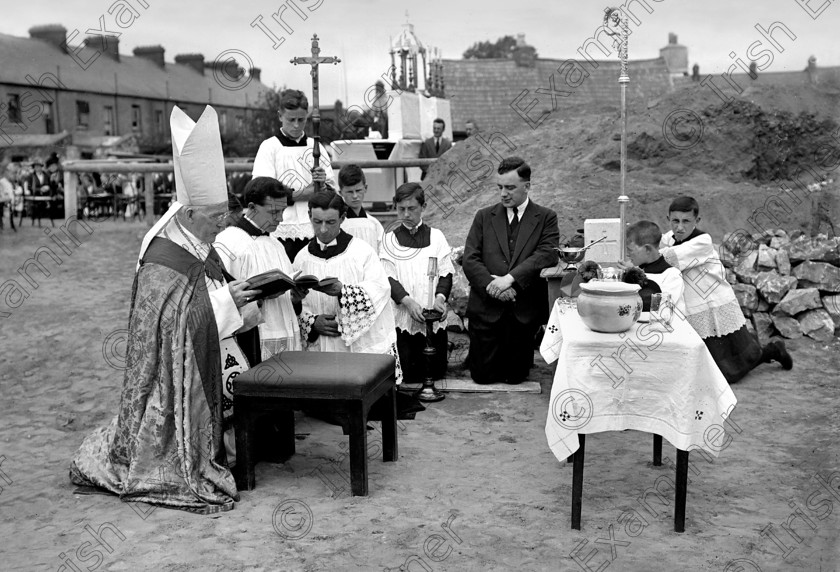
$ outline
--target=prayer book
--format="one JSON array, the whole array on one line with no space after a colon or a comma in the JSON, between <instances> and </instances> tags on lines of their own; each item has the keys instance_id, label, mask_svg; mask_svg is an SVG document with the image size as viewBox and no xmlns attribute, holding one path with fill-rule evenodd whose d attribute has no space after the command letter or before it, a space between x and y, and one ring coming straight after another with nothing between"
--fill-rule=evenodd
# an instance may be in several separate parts
<instances>
[{"instance_id":1,"label":"prayer book","mask_svg":"<svg viewBox=\"0 0 840 572\"><path fill-rule=\"evenodd\" d=\"M278 269L274 269L249 278L246 281L250 289L260 290L260 294L255 297L256 300L280 295L290 290L295 289L299 291L309 289L323 291L338 282L338 278L330 277L319 280L316 276L309 275L303 275L299 272L290 276Z\"/></svg>"}]
</instances>

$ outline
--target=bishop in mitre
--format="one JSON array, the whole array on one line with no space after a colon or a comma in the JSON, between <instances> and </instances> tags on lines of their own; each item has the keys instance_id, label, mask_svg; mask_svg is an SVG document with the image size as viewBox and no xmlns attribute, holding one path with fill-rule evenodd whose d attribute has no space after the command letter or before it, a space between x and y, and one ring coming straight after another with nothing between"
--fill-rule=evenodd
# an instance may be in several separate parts
<instances>
[{"instance_id":1,"label":"bishop in mitre","mask_svg":"<svg viewBox=\"0 0 840 572\"><path fill-rule=\"evenodd\" d=\"M88 436L74 457L69 472L75 484L103 488L128 501L139 501L206 514L232 509L238 495L223 441L225 409L229 409L230 395L223 386L224 366L247 368L247 359L232 340L233 335L251 330L262 320L258 305L250 300L259 292L248 290L245 282L226 280L219 253L211 246L227 215L227 196L222 149L216 112L208 106L196 124L176 106L170 115L177 200L143 239L132 291L126 366L119 410L113 422Z\"/></svg>"}]
</instances>

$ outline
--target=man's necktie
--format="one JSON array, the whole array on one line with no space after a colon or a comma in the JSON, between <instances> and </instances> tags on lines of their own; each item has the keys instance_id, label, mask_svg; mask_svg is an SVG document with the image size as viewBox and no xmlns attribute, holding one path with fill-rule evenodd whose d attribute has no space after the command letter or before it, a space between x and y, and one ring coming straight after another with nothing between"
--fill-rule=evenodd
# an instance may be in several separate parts
<instances>
[{"instance_id":1,"label":"man's necktie","mask_svg":"<svg viewBox=\"0 0 840 572\"><path fill-rule=\"evenodd\" d=\"M509 248L509 254L512 258L515 248L516 242L518 235L519 220L518 215L518 207L513 207L513 216L509 224L508 234Z\"/></svg>"},{"instance_id":2,"label":"man's necktie","mask_svg":"<svg viewBox=\"0 0 840 572\"><path fill-rule=\"evenodd\" d=\"M435 149L436 153L439 153L440 146L439 142L439 138L436 138L435 143Z\"/></svg>"}]
</instances>

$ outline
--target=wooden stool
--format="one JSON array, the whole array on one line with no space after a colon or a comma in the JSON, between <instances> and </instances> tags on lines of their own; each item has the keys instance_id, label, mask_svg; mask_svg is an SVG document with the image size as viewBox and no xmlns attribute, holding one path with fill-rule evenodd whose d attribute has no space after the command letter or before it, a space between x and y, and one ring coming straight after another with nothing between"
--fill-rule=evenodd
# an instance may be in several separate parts
<instances>
[{"instance_id":1,"label":"wooden stool","mask_svg":"<svg viewBox=\"0 0 840 572\"><path fill-rule=\"evenodd\" d=\"M396 406L395 361L391 355L326 352L301 352L287 351L274 356L238 376L233 383L236 454L235 476L239 490L251 490L255 487L254 430L254 420L260 413L271 412L283 414L281 453L285 459L293 455L295 446L293 411L303 409L324 411L332 414L349 426L349 445L352 495L365 497L368 493L367 448L367 418L371 407L382 398L385 403L382 425L383 461L397 461L398 455Z\"/></svg>"}]
</instances>

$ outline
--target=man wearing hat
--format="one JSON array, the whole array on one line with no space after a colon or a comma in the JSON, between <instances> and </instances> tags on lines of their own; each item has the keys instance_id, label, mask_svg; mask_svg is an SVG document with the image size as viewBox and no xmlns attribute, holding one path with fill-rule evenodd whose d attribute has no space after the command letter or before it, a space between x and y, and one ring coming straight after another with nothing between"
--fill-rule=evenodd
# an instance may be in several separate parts
<instances>
[{"instance_id":1,"label":"man wearing hat","mask_svg":"<svg viewBox=\"0 0 840 572\"><path fill-rule=\"evenodd\" d=\"M171 126L177 201L146 235L141 246L130 311L126 367L119 412L112 423L87 437L71 463L71 480L77 484L105 488L125 500L146 502L206 514L232 509L238 494L227 462L223 438L223 408L228 397L224 394L222 381L223 359L229 364L247 367L243 354L224 341L237 332L252 329L262 318L252 298L258 293L241 281L226 282L219 254L211 246L217 234L223 229L228 209L223 157L216 112L208 106L196 124L177 107L172 110Z\"/></svg>"}]
</instances>

